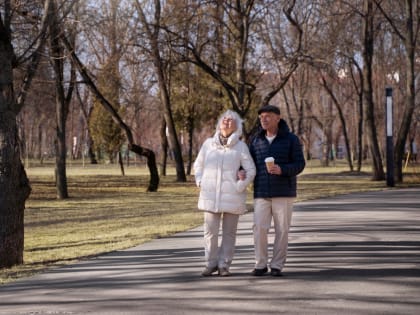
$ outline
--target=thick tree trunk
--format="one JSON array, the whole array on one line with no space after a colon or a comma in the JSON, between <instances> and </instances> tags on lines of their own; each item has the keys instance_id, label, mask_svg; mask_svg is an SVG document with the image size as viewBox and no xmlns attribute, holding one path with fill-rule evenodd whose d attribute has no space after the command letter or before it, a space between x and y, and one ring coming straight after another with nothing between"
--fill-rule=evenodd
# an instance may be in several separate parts
<instances>
[{"instance_id":1,"label":"thick tree trunk","mask_svg":"<svg viewBox=\"0 0 420 315\"><path fill-rule=\"evenodd\" d=\"M56 156L55 175L57 195L57 199L65 199L69 197L68 195L66 171L66 159L67 155L66 136L66 123L68 115L69 102L66 101L64 86L64 62L63 57L64 50L61 46L59 39L60 28L57 19L57 10L55 1L51 1L50 11L51 17L49 27L50 35L50 52L55 76L56 110L56 118L57 122L56 131Z\"/></svg>"},{"instance_id":2,"label":"thick tree trunk","mask_svg":"<svg viewBox=\"0 0 420 315\"><path fill-rule=\"evenodd\" d=\"M66 167L66 148L65 139L57 139L56 144L56 157L55 172L55 176L57 196L58 199L65 199L69 197L68 192L67 186ZM57 137L62 137L61 135ZM56 132L59 133L59 131Z\"/></svg>"},{"instance_id":3,"label":"thick tree trunk","mask_svg":"<svg viewBox=\"0 0 420 315\"><path fill-rule=\"evenodd\" d=\"M364 63L363 70L363 80L364 110L365 125L371 153L372 161L373 173L372 180L385 180L385 175L376 132L374 108L372 81L372 64L374 45L374 38L373 21L374 17L372 0L365 0L365 17L363 21L364 42L363 53L363 59Z\"/></svg>"},{"instance_id":4,"label":"thick tree trunk","mask_svg":"<svg viewBox=\"0 0 420 315\"><path fill-rule=\"evenodd\" d=\"M15 97L13 86L13 73L12 62L16 60L11 42L12 36L10 26L10 12L4 10L5 20L1 20L0 27L0 149L0 268L7 267L23 263L24 237L24 214L25 202L29 195L31 190L27 176L21 161L21 155L16 118L24 104L26 96L40 60L40 53L44 46L46 38L46 32L48 17L45 13L43 17L37 42L34 46L35 50L32 55L17 97ZM49 12L50 0L44 0L44 12Z\"/></svg>"},{"instance_id":5,"label":"thick tree trunk","mask_svg":"<svg viewBox=\"0 0 420 315\"><path fill-rule=\"evenodd\" d=\"M30 185L23 166L21 162L20 149L16 120L17 112L15 98L13 88L13 77L12 68L13 52L10 44L9 37L0 26L0 135L0 268L7 267L23 263L24 233L24 214L25 202L30 193Z\"/></svg>"},{"instance_id":6,"label":"thick tree trunk","mask_svg":"<svg viewBox=\"0 0 420 315\"><path fill-rule=\"evenodd\" d=\"M67 109L65 104L63 104L64 100L63 94L62 96L56 98L57 116L56 139L56 153L55 175L56 183L57 199L65 199L69 197L68 192L67 186L66 165L67 150L66 141L66 131ZM60 87L57 87L57 94L62 92ZM61 84L58 81L57 85Z\"/></svg>"},{"instance_id":7,"label":"thick tree trunk","mask_svg":"<svg viewBox=\"0 0 420 315\"><path fill-rule=\"evenodd\" d=\"M25 202L30 193L30 186L23 166L20 159L20 153L15 114L9 110L6 111L0 110L0 268L7 267L23 263L24 233L24 214ZM0 88L3 94L0 98L1 108L4 108L4 86L0 86Z\"/></svg>"},{"instance_id":8,"label":"thick tree trunk","mask_svg":"<svg viewBox=\"0 0 420 315\"><path fill-rule=\"evenodd\" d=\"M416 35L414 31L415 26L414 23L414 18L417 18L416 13L418 14L418 10L414 6L414 2L410 1L405 1L405 14L406 16L404 45L406 53L405 55L406 65L406 89L405 104L402 121L398 132L395 147L394 157L395 163L395 173L396 181L400 183L403 182L402 160L403 160L406 142L412 120L415 107L416 92L415 87L416 76L415 72L416 54L415 55L416 47Z\"/></svg>"}]
</instances>

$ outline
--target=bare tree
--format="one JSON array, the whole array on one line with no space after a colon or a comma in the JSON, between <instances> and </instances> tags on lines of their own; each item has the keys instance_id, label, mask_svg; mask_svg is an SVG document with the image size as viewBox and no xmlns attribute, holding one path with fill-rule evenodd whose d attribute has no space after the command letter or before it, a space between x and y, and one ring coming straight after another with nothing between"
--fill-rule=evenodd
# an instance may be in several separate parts
<instances>
[{"instance_id":1,"label":"bare tree","mask_svg":"<svg viewBox=\"0 0 420 315\"><path fill-rule=\"evenodd\" d=\"M93 106L88 107L88 99L87 90L82 98L81 94L80 87L79 89L77 85L76 87L76 94L82 114L82 115L84 119L84 123L86 127L84 133L86 134L86 138L87 152L91 164L97 164L97 162L95 154L93 148L93 140L88 127L89 122L92 112Z\"/></svg>"},{"instance_id":2,"label":"bare tree","mask_svg":"<svg viewBox=\"0 0 420 315\"><path fill-rule=\"evenodd\" d=\"M47 33L46 32L49 16L48 16L50 1L46 0L43 9L32 12L26 12L25 16L41 12L42 16L35 16L35 24L40 21L37 34L32 39L24 55L19 56L15 55L13 41L15 37L12 15L21 17L20 13L21 7L12 7L12 1L6 0L0 8L0 67L3 71L0 71L0 227L0 267L8 267L23 263L24 235L24 214L25 202L30 193L30 187L27 176L21 161L20 146L16 118L24 103L30 84L38 66L42 50L45 45ZM20 88L16 88L13 83L13 68L23 65L23 60L29 60L26 64L26 73ZM14 90L18 91L16 96Z\"/></svg>"},{"instance_id":3,"label":"bare tree","mask_svg":"<svg viewBox=\"0 0 420 315\"><path fill-rule=\"evenodd\" d=\"M399 126L395 143L394 161L396 162L395 167L395 175L397 182L403 182L402 163L405 151L405 146L410 127L412 120L415 107L415 82L416 78L415 73L416 51L417 42L420 25L420 2L416 0L406 0L398 2L392 1L381 1L373 0L387 20L395 34L401 41L404 46L405 60L406 90L405 88L405 102L402 120Z\"/></svg>"},{"instance_id":4,"label":"bare tree","mask_svg":"<svg viewBox=\"0 0 420 315\"><path fill-rule=\"evenodd\" d=\"M385 176L382 159L380 152L375 121L375 114L373 96L373 87L372 70L374 51L375 27L375 16L373 0L364 0L364 4L362 16L363 26L363 50L362 55L364 64L363 67L363 86L364 108L365 128L368 138L372 161L373 172L372 179L375 180L384 180Z\"/></svg>"},{"instance_id":5,"label":"bare tree","mask_svg":"<svg viewBox=\"0 0 420 315\"><path fill-rule=\"evenodd\" d=\"M156 164L156 158L153 151L135 144L132 132L128 125L124 122L116 110L112 106L99 90L89 74L85 65L81 61L70 42L66 37L64 33L61 33L60 39L66 48L79 73L87 86L98 99L102 105L112 116L114 120L126 134L129 150L139 155L147 158L147 164L151 176L147 190L148 191L153 192L157 191L159 183L159 176Z\"/></svg>"},{"instance_id":6,"label":"bare tree","mask_svg":"<svg viewBox=\"0 0 420 315\"><path fill-rule=\"evenodd\" d=\"M338 113L339 118L341 123L341 128L344 138L345 145L346 151L346 156L350 171L353 171L353 165L351 155L350 142L347 129L347 125L345 116L343 108L343 106L340 102L337 95L336 94L330 84L328 84L327 80L324 75L321 75L322 79L322 85L329 95ZM333 80L338 81L337 78L333 78Z\"/></svg>"},{"instance_id":7,"label":"bare tree","mask_svg":"<svg viewBox=\"0 0 420 315\"><path fill-rule=\"evenodd\" d=\"M96 41L96 51L100 53L99 62L99 69L96 75L98 88L101 90L104 96L112 105L117 112L123 112L122 104L122 76L121 71L123 55L127 48L125 44L124 31L127 29L126 22L120 23L121 18L124 14L123 7L120 7L120 0L112 0L107 4L101 4L105 15L98 21L102 26L97 31L99 37ZM102 106L99 102L94 99L93 106L93 111L89 125L92 137L94 139L95 147L98 152L105 152L108 156L110 163L115 163L115 158L119 156L124 139L124 135L118 125L114 123L112 117ZM123 170L122 160L118 159L121 169Z\"/></svg>"},{"instance_id":8,"label":"bare tree","mask_svg":"<svg viewBox=\"0 0 420 315\"><path fill-rule=\"evenodd\" d=\"M75 70L72 64L70 66L70 73L68 87L66 92L66 85L64 81L65 71L65 65L64 48L59 39L61 30L59 19L60 15L58 9L56 1L52 0L51 2L50 11L51 19L49 25L49 30L50 34L49 38L50 56L55 76L54 81L55 81L56 115L57 116L56 139L55 143L56 149L56 156L55 175L57 194L57 199L65 199L69 197L67 187L66 164L67 149L66 142L66 124L69 110L69 106L73 93L76 74ZM74 34L71 34L71 39L74 43Z\"/></svg>"},{"instance_id":9,"label":"bare tree","mask_svg":"<svg viewBox=\"0 0 420 315\"><path fill-rule=\"evenodd\" d=\"M182 8L182 4L178 6L176 12L184 13L184 27L188 28L188 32L179 32L179 29L173 29L170 25L166 25L166 30L172 39L171 43L174 50L183 61L193 63L214 79L222 88L232 108L244 117L249 113L252 105L267 104L283 87L297 66L301 48L302 31L294 13L295 1L286 1L283 7L277 2L257 5L256 1L249 0L245 1L222 1L196 2L194 6L184 0L183 5L191 9ZM257 92L257 85L266 72L261 61L263 57L255 47L258 46L257 39L269 38L271 25L264 28L259 27L265 22L265 13L269 11L273 12L280 7L291 28L295 30L288 44L292 51L288 50L282 61L283 71L270 86ZM257 96L261 91L264 96L262 100ZM178 18L177 28L180 23ZM264 65L268 67L268 62Z\"/></svg>"},{"instance_id":10,"label":"bare tree","mask_svg":"<svg viewBox=\"0 0 420 315\"><path fill-rule=\"evenodd\" d=\"M145 35L148 40L150 48L149 53L152 59L158 83L161 102L163 107L165 121L168 132L168 136L169 144L175 159L176 167L177 181L185 182L186 178L182 153L176 130L171 107L169 80L166 69L167 64L162 56L162 50L160 46L161 18L161 5L160 0L154 0L154 4L153 8L154 12L154 17L152 23L147 20L146 15L142 6L138 0L136 0L136 6L139 17L144 27Z\"/></svg>"},{"instance_id":11,"label":"bare tree","mask_svg":"<svg viewBox=\"0 0 420 315\"><path fill-rule=\"evenodd\" d=\"M356 91L357 99L356 103L357 105L357 110L355 111L357 114L357 140L354 151L356 151L357 157L357 166L356 168L359 173L362 167L363 153L363 100L363 73L361 68L356 60L352 57L348 57L349 69L349 74L351 78L351 82L353 83L354 89Z\"/></svg>"},{"instance_id":12,"label":"bare tree","mask_svg":"<svg viewBox=\"0 0 420 315\"><path fill-rule=\"evenodd\" d=\"M287 120L292 131L298 135L304 144L305 153L308 159L312 159L310 154L313 143L314 136L312 126L314 122L312 115L312 105L314 101L312 94L314 88L313 83L313 73L307 64L301 64L297 70L293 74L282 90L282 101L278 101L285 105L286 111L282 116Z\"/></svg>"}]
</instances>

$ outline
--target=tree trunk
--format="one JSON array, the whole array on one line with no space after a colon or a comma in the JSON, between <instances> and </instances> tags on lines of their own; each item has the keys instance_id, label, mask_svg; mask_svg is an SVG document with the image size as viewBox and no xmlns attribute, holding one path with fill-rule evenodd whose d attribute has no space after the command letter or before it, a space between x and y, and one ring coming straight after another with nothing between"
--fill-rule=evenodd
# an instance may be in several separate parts
<instances>
[{"instance_id":1,"label":"tree trunk","mask_svg":"<svg viewBox=\"0 0 420 315\"><path fill-rule=\"evenodd\" d=\"M395 144L394 160L395 162L395 173L396 181L400 183L403 181L402 162L404 155L404 150L415 107L415 101L416 97L415 86L416 77L415 72L415 68L416 56L415 52L416 48L415 44L416 42L416 35L414 31L414 18L418 19L417 14L413 14L413 10L418 13L418 9L414 6L416 2L407 0L405 2L405 14L406 16L404 46L405 46L406 76L407 76L406 83L406 88L405 105L402 119Z\"/></svg>"},{"instance_id":2,"label":"tree trunk","mask_svg":"<svg viewBox=\"0 0 420 315\"><path fill-rule=\"evenodd\" d=\"M158 74L159 80L161 99L164 109L164 115L168 132L168 137L170 149L171 149L174 156L175 161L176 173L178 182L186 182L186 177L185 173L181 147L178 139L176 130L175 125L172 114L170 101L169 96L162 74Z\"/></svg>"},{"instance_id":3,"label":"tree trunk","mask_svg":"<svg viewBox=\"0 0 420 315\"><path fill-rule=\"evenodd\" d=\"M64 95L60 95L63 93L61 85L63 82L59 81L56 84L56 112L57 116L56 137L56 155L55 174L57 197L59 199L65 199L69 197L68 192L67 186L66 167L66 157L67 153L66 138L66 124L68 108L66 108L66 104L64 104ZM56 81L60 79L56 78Z\"/></svg>"},{"instance_id":4,"label":"tree trunk","mask_svg":"<svg viewBox=\"0 0 420 315\"><path fill-rule=\"evenodd\" d=\"M150 150L146 149L134 144L130 144L130 149L131 151L147 158L147 165L151 176L148 188L147 189L148 192L153 192L157 191L159 184L159 177L158 170L156 164L156 158L154 152Z\"/></svg>"},{"instance_id":5,"label":"tree trunk","mask_svg":"<svg viewBox=\"0 0 420 315\"><path fill-rule=\"evenodd\" d=\"M125 171L124 167L123 158L121 152L121 148L118 152L118 163L119 163L122 176L125 176Z\"/></svg>"},{"instance_id":6,"label":"tree trunk","mask_svg":"<svg viewBox=\"0 0 420 315\"><path fill-rule=\"evenodd\" d=\"M20 159L20 154L17 127L15 122L16 116L11 110L4 111L0 109L0 210L0 268L7 267L23 263L24 235L24 216L25 202L30 193L30 185L23 166ZM0 108L9 107L13 99L6 100L2 97L7 95L7 89L12 95L11 84L8 89L1 83L0 88L3 94L0 98Z\"/></svg>"},{"instance_id":7,"label":"tree trunk","mask_svg":"<svg viewBox=\"0 0 420 315\"><path fill-rule=\"evenodd\" d=\"M94 150L94 142L91 135L89 128L87 128L86 131L86 138L87 154L89 158L90 162L90 164L98 164ZM78 88L76 88L76 95L79 101L80 107L82 111L83 117L84 117L86 126L90 125L89 124L89 121L91 116L93 107L88 110L85 107L86 97L83 101L80 95L80 92ZM83 147L82 149L82 155L86 154L85 153Z\"/></svg>"},{"instance_id":8,"label":"tree trunk","mask_svg":"<svg viewBox=\"0 0 420 315\"><path fill-rule=\"evenodd\" d=\"M88 139L87 138L88 155L91 164L98 164L95 153L93 147L93 140L91 136L89 130L87 135Z\"/></svg>"},{"instance_id":9,"label":"tree trunk","mask_svg":"<svg viewBox=\"0 0 420 315\"><path fill-rule=\"evenodd\" d=\"M166 132L166 124L165 119L162 119L160 131L161 145L162 147L161 164L160 174L163 176L166 176L168 149L168 142Z\"/></svg>"},{"instance_id":10,"label":"tree trunk","mask_svg":"<svg viewBox=\"0 0 420 315\"><path fill-rule=\"evenodd\" d=\"M169 144L174 156L176 167L177 181L182 182L186 182L186 178L183 160L181 147L178 139L172 112L169 87L169 83L165 74L165 64L164 60L161 56L161 51L159 45L160 20L161 12L161 5L159 0L154 1L154 23L148 23L144 12L138 0L136 2L136 6L141 20L145 27L147 37L151 46L150 53L151 59L152 59L156 74L159 88L161 102L163 107L163 113L168 131L168 136Z\"/></svg>"},{"instance_id":11,"label":"tree trunk","mask_svg":"<svg viewBox=\"0 0 420 315\"><path fill-rule=\"evenodd\" d=\"M63 136L63 131L57 130L56 151L55 175L57 199L65 199L69 197L68 192L67 186L66 167L66 153L65 134L65 130Z\"/></svg>"},{"instance_id":12,"label":"tree trunk","mask_svg":"<svg viewBox=\"0 0 420 315\"><path fill-rule=\"evenodd\" d=\"M346 158L351 172L354 170L351 155L350 143L347 131L347 127L346 122L343 111L341 107L337 98L332 90L328 85L326 80L322 75L322 82L323 86L331 98L339 115L340 123L341 121L342 130L344 138L346 150ZM338 148L338 146L335 147Z\"/></svg>"},{"instance_id":13,"label":"tree trunk","mask_svg":"<svg viewBox=\"0 0 420 315\"><path fill-rule=\"evenodd\" d=\"M24 214L25 202L30 193L30 185L23 166L21 162L20 149L16 119L18 112L13 87L13 82L12 61L14 57L9 35L0 23L0 132L0 268L7 267L23 263L24 235Z\"/></svg>"},{"instance_id":14,"label":"tree trunk","mask_svg":"<svg viewBox=\"0 0 420 315\"><path fill-rule=\"evenodd\" d=\"M358 98L357 107L357 133L356 137L357 139L355 149L355 154L357 161L357 172L360 172L362 168L363 152L363 124L364 118L363 120L364 115L363 110L363 89L364 83L363 72L356 60L352 57L351 62L349 68L351 73L351 77L354 85L354 87L357 92L357 100ZM353 65L356 67L359 79L360 79L360 88L358 88L357 81L353 72Z\"/></svg>"},{"instance_id":15,"label":"tree trunk","mask_svg":"<svg viewBox=\"0 0 420 315\"><path fill-rule=\"evenodd\" d=\"M64 57L63 53L64 51L59 41L59 32L58 23L56 19L57 14L55 1L52 0L50 8L52 17L50 21L49 28L51 34L50 38L50 51L55 77L55 91L56 95L55 99L56 103L56 118L57 122L56 131L56 156L55 175L57 195L57 199L65 199L69 197L68 194L66 172L66 158L67 154L66 139L66 123L69 109L69 103L65 100L64 81Z\"/></svg>"},{"instance_id":16,"label":"tree trunk","mask_svg":"<svg viewBox=\"0 0 420 315\"><path fill-rule=\"evenodd\" d=\"M364 122L363 115L363 96L362 93L359 97L358 106L358 114L359 112L357 123L357 149L358 147L357 156L357 172L361 172L362 167L363 153L363 120Z\"/></svg>"},{"instance_id":17,"label":"tree trunk","mask_svg":"<svg viewBox=\"0 0 420 315\"><path fill-rule=\"evenodd\" d=\"M332 132L330 124L326 124L326 129L322 131L324 135L324 139L322 143L322 153L321 166L326 167L330 166L329 165L330 158L332 149Z\"/></svg>"},{"instance_id":18,"label":"tree trunk","mask_svg":"<svg viewBox=\"0 0 420 315\"><path fill-rule=\"evenodd\" d=\"M365 125L371 153L373 173L372 180L385 180L385 175L376 132L374 108L372 81L372 63L374 48L374 36L373 23L374 17L372 0L365 0L364 7L365 5L365 16L363 20L364 43L363 52L363 59L364 63L363 68L363 84L364 106L364 116L366 124Z\"/></svg>"},{"instance_id":19,"label":"tree trunk","mask_svg":"<svg viewBox=\"0 0 420 315\"><path fill-rule=\"evenodd\" d=\"M190 115L188 118L187 134L188 136L188 154L187 171L187 175L191 175L192 166L193 162L193 153L192 155L193 149L193 136L195 128L193 114L190 113Z\"/></svg>"}]
</instances>

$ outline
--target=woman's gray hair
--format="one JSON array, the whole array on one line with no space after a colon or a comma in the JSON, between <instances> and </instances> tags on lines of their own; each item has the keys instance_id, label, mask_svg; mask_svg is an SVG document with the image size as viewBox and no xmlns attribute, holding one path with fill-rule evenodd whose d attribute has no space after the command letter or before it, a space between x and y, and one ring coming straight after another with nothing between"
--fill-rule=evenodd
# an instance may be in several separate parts
<instances>
[{"instance_id":1,"label":"woman's gray hair","mask_svg":"<svg viewBox=\"0 0 420 315\"><path fill-rule=\"evenodd\" d=\"M220 125L224 117L229 117L235 120L236 124L236 129L234 133L238 134L238 136L241 136L243 131L242 124L243 126L243 120L238 113L232 110L228 110L222 114L219 118L216 126L216 130L219 131L220 131Z\"/></svg>"}]
</instances>

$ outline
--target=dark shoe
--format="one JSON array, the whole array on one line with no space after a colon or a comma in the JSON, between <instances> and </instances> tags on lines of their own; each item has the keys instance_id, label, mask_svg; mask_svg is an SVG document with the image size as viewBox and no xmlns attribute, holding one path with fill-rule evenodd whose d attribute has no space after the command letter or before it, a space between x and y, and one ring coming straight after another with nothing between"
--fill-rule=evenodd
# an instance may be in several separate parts
<instances>
[{"instance_id":1,"label":"dark shoe","mask_svg":"<svg viewBox=\"0 0 420 315\"><path fill-rule=\"evenodd\" d=\"M271 268L271 273L270 271L271 276L279 277L284 275L282 273L281 270L275 268Z\"/></svg>"},{"instance_id":2,"label":"dark shoe","mask_svg":"<svg viewBox=\"0 0 420 315\"><path fill-rule=\"evenodd\" d=\"M262 276L266 273L268 272L268 268L266 266L265 268L259 269L255 268L252 272L252 275L255 276Z\"/></svg>"},{"instance_id":3,"label":"dark shoe","mask_svg":"<svg viewBox=\"0 0 420 315\"><path fill-rule=\"evenodd\" d=\"M205 277L210 276L215 272L218 271L218 267L216 266L217 267L209 268L211 267L207 267L202 271L201 275Z\"/></svg>"},{"instance_id":4,"label":"dark shoe","mask_svg":"<svg viewBox=\"0 0 420 315\"><path fill-rule=\"evenodd\" d=\"M226 277L231 276L231 274L228 270L227 268L219 268L219 276Z\"/></svg>"}]
</instances>

